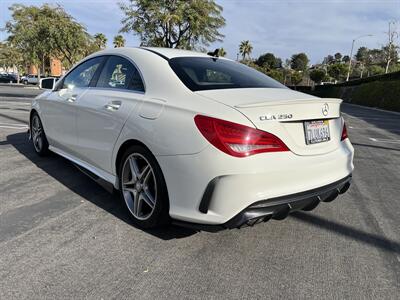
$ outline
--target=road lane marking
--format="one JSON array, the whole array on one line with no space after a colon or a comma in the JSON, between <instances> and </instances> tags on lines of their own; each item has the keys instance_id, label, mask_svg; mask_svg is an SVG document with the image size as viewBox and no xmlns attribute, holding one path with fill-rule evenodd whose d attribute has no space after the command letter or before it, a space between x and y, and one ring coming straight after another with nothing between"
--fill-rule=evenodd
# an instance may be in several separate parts
<instances>
[{"instance_id":1,"label":"road lane marking","mask_svg":"<svg viewBox=\"0 0 400 300\"><path fill-rule=\"evenodd\" d=\"M23 123L8 123L0 122L0 125L11 126L19 126L26 127L27 125Z\"/></svg>"},{"instance_id":2,"label":"road lane marking","mask_svg":"<svg viewBox=\"0 0 400 300\"><path fill-rule=\"evenodd\" d=\"M383 129L384 128L370 127L362 127L364 128L349 126L350 129L355 130L372 130L390 132L400 132L400 129L387 128Z\"/></svg>"},{"instance_id":3,"label":"road lane marking","mask_svg":"<svg viewBox=\"0 0 400 300\"><path fill-rule=\"evenodd\" d=\"M387 118L371 117L353 116L353 115L351 116L346 114L345 117L358 120L361 121L365 121L363 122L370 123L367 121L372 121L374 120L380 122L380 123L385 122L399 122L400 119L398 118Z\"/></svg>"},{"instance_id":4,"label":"road lane marking","mask_svg":"<svg viewBox=\"0 0 400 300\"><path fill-rule=\"evenodd\" d=\"M0 128L9 129L15 129L24 130L28 129L28 126L23 127L7 126L0 125Z\"/></svg>"},{"instance_id":5,"label":"road lane marking","mask_svg":"<svg viewBox=\"0 0 400 300\"><path fill-rule=\"evenodd\" d=\"M374 142L381 143L387 143L400 144L400 140L398 140L384 139L372 138L370 137L369 139Z\"/></svg>"},{"instance_id":6,"label":"road lane marking","mask_svg":"<svg viewBox=\"0 0 400 300\"><path fill-rule=\"evenodd\" d=\"M16 129L25 130L29 128L29 126L25 124L17 123L4 123L0 122L0 128L11 129Z\"/></svg>"}]
</instances>

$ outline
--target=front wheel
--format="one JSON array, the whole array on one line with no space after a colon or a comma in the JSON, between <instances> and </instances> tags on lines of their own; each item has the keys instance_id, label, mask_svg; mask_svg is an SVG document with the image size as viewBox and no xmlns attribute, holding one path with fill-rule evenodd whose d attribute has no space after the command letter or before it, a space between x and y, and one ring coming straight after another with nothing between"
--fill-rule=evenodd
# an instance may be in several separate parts
<instances>
[{"instance_id":1,"label":"front wheel","mask_svg":"<svg viewBox=\"0 0 400 300\"><path fill-rule=\"evenodd\" d=\"M44 131L42 123L38 114L34 113L32 117L30 126L31 136L32 142L36 153L40 156L44 156L48 154L48 149L49 145Z\"/></svg>"},{"instance_id":2,"label":"front wheel","mask_svg":"<svg viewBox=\"0 0 400 300\"><path fill-rule=\"evenodd\" d=\"M121 196L125 203L129 211L133 221L137 226L145 229L157 227L169 223L169 203L167 190L164 178L161 170L154 156L143 146L135 145L128 148L122 158L119 168L119 183Z\"/></svg>"}]
</instances>

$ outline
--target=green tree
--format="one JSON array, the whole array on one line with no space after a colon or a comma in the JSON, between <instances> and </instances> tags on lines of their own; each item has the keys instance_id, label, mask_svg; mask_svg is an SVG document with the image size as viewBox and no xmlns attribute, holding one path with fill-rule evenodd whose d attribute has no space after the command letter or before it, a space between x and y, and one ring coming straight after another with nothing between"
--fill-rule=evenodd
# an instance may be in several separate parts
<instances>
[{"instance_id":1,"label":"green tree","mask_svg":"<svg viewBox=\"0 0 400 300\"><path fill-rule=\"evenodd\" d=\"M370 50L366 47L363 46L358 49L355 55L355 59L356 59L358 63L354 69L353 67L353 75L359 76L361 78L363 77L364 71L365 69L371 61L370 54Z\"/></svg>"},{"instance_id":2,"label":"green tree","mask_svg":"<svg viewBox=\"0 0 400 300\"><path fill-rule=\"evenodd\" d=\"M302 82L303 78L303 73L300 71L293 71L290 76L291 82L291 84L296 86Z\"/></svg>"},{"instance_id":3,"label":"green tree","mask_svg":"<svg viewBox=\"0 0 400 300\"><path fill-rule=\"evenodd\" d=\"M338 52L338 53L335 54L334 57L337 62L341 62L343 57L342 54Z\"/></svg>"},{"instance_id":4,"label":"green tree","mask_svg":"<svg viewBox=\"0 0 400 300\"><path fill-rule=\"evenodd\" d=\"M84 26L75 21L72 16L66 13L60 5L52 6L45 4L41 6L27 6L16 4L9 8L11 12L12 19L6 23L5 30L9 33L8 41L23 54L24 60L26 64L32 64L39 66L38 71L43 70L45 60L51 57L58 57L66 66L70 66L80 59L85 55L91 39Z\"/></svg>"},{"instance_id":5,"label":"green tree","mask_svg":"<svg viewBox=\"0 0 400 300\"><path fill-rule=\"evenodd\" d=\"M256 60L256 64L262 67L264 67L268 69L274 69L281 68L282 66L282 60L279 58L275 57L275 55L271 53L266 53L262 55Z\"/></svg>"},{"instance_id":6,"label":"green tree","mask_svg":"<svg viewBox=\"0 0 400 300\"><path fill-rule=\"evenodd\" d=\"M367 68L368 76L380 75L385 73L385 68L381 66L377 65L372 65Z\"/></svg>"},{"instance_id":7,"label":"green tree","mask_svg":"<svg viewBox=\"0 0 400 300\"><path fill-rule=\"evenodd\" d=\"M126 46L125 45L125 40L123 36L121 35L116 35L114 38L113 43L115 48L122 47Z\"/></svg>"},{"instance_id":8,"label":"green tree","mask_svg":"<svg viewBox=\"0 0 400 300\"><path fill-rule=\"evenodd\" d=\"M357 52L355 56L356 60L365 64L367 62L369 54L369 50L368 48L363 46L358 49Z\"/></svg>"},{"instance_id":9,"label":"green tree","mask_svg":"<svg viewBox=\"0 0 400 300\"><path fill-rule=\"evenodd\" d=\"M385 66L386 64L386 60L384 51L381 49L371 49L368 51L367 64L368 66L372 65L376 65Z\"/></svg>"},{"instance_id":10,"label":"green tree","mask_svg":"<svg viewBox=\"0 0 400 300\"><path fill-rule=\"evenodd\" d=\"M398 60L398 54L397 50L400 48L395 44L396 39L399 37L399 33L397 32L396 28L392 28L396 26L396 22L394 21L390 21L389 24L389 30L387 34L388 36L388 42L382 49L385 59L385 73L388 73L390 65L393 62L397 62Z\"/></svg>"},{"instance_id":11,"label":"green tree","mask_svg":"<svg viewBox=\"0 0 400 300\"><path fill-rule=\"evenodd\" d=\"M349 63L350 59L351 58L347 55L343 56L343 57L342 61L346 63Z\"/></svg>"},{"instance_id":12,"label":"green tree","mask_svg":"<svg viewBox=\"0 0 400 300\"><path fill-rule=\"evenodd\" d=\"M284 72L283 74L282 70L277 69L273 69L266 72L266 74L272 78L282 83L284 82Z\"/></svg>"},{"instance_id":13,"label":"green tree","mask_svg":"<svg viewBox=\"0 0 400 300\"><path fill-rule=\"evenodd\" d=\"M246 59L246 55L250 60L250 55L253 49L253 46L251 44L249 40L246 40L241 42L239 48L239 52L242 56L242 59L244 60Z\"/></svg>"},{"instance_id":14,"label":"green tree","mask_svg":"<svg viewBox=\"0 0 400 300\"><path fill-rule=\"evenodd\" d=\"M335 79L339 81L345 78L348 70L348 67L345 65L340 63L336 63L328 66L328 74Z\"/></svg>"},{"instance_id":15,"label":"green tree","mask_svg":"<svg viewBox=\"0 0 400 300\"><path fill-rule=\"evenodd\" d=\"M326 75L324 70L320 69L315 69L311 71L309 75L311 80L312 80L318 84L320 84L322 82Z\"/></svg>"},{"instance_id":16,"label":"green tree","mask_svg":"<svg viewBox=\"0 0 400 300\"><path fill-rule=\"evenodd\" d=\"M94 35L94 43L97 47L98 49L102 49L106 48L107 43L107 39L105 35L102 33L98 33Z\"/></svg>"},{"instance_id":17,"label":"green tree","mask_svg":"<svg viewBox=\"0 0 400 300\"><path fill-rule=\"evenodd\" d=\"M168 1L162 0L129 0L129 3L118 3L125 16L121 21L123 26L120 31L123 32L132 32L140 37L142 45L149 46L155 46L173 48L196 49L202 50L202 46L209 46L211 42L222 41L223 36L218 30L225 25L225 20L222 16L222 7L218 5L212 0L193 0L189 1L181 0Z\"/></svg>"},{"instance_id":18,"label":"green tree","mask_svg":"<svg viewBox=\"0 0 400 300\"><path fill-rule=\"evenodd\" d=\"M306 71L308 67L309 60L306 54L304 53L298 53L300 54L296 54L292 55L291 60L291 68L297 71Z\"/></svg>"},{"instance_id":19,"label":"green tree","mask_svg":"<svg viewBox=\"0 0 400 300\"><path fill-rule=\"evenodd\" d=\"M16 67L17 68L19 72L23 72L24 68L23 63L23 54L11 44L9 42L1 43L0 41L0 67L3 67L7 72L10 68L11 69Z\"/></svg>"},{"instance_id":20,"label":"green tree","mask_svg":"<svg viewBox=\"0 0 400 300\"><path fill-rule=\"evenodd\" d=\"M218 56L223 57L225 57L227 53L225 49L221 47L221 48L218 49Z\"/></svg>"},{"instance_id":21,"label":"green tree","mask_svg":"<svg viewBox=\"0 0 400 300\"><path fill-rule=\"evenodd\" d=\"M389 44L389 45L382 47L382 53L385 59L385 73L388 73L390 66L394 62L396 63L399 59L399 55L398 51L399 47L393 44Z\"/></svg>"},{"instance_id":22,"label":"green tree","mask_svg":"<svg viewBox=\"0 0 400 300\"><path fill-rule=\"evenodd\" d=\"M323 64L327 65L335 62L335 60L334 56L330 55L328 55L328 56L324 58L323 63Z\"/></svg>"}]
</instances>

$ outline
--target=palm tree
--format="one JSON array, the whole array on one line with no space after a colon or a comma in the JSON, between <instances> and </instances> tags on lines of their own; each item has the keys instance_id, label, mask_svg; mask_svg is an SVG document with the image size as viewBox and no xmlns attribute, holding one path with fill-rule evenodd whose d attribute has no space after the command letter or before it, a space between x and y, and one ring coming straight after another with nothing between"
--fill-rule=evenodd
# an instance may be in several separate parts
<instances>
[{"instance_id":1,"label":"palm tree","mask_svg":"<svg viewBox=\"0 0 400 300\"><path fill-rule=\"evenodd\" d=\"M106 36L102 33L98 33L94 35L95 43L98 47L99 49L103 49L105 48L107 43L107 39Z\"/></svg>"},{"instance_id":2,"label":"palm tree","mask_svg":"<svg viewBox=\"0 0 400 300\"><path fill-rule=\"evenodd\" d=\"M125 45L125 40L123 36L122 35L118 35L114 37L113 43L115 48L122 47L126 46Z\"/></svg>"},{"instance_id":3,"label":"palm tree","mask_svg":"<svg viewBox=\"0 0 400 300\"><path fill-rule=\"evenodd\" d=\"M218 52L218 56L223 57L225 57L227 53L224 48L220 47L222 48L219 48Z\"/></svg>"},{"instance_id":4,"label":"palm tree","mask_svg":"<svg viewBox=\"0 0 400 300\"><path fill-rule=\"evenodd\" d=\"M249 58L253 48L253 46L251 45L249 40L245 40L247 41L242 41L240 44L239 51L242 56L243 60L245 60L246 56Z\"/></svg>"}]
</instances>

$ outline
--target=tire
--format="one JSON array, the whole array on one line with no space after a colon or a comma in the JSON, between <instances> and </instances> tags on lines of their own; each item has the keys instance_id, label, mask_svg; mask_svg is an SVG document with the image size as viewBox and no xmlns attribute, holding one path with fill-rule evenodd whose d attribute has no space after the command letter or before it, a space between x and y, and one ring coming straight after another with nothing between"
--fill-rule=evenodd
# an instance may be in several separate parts
<instances>
[{"instance_id":1,"label":"tire","mask_svg":"<svg viewBox=\"0 0 400 300\"><path fill-rule=\"evenodd\" d=\"M33 113L30 124L30 130L32 143L35 151L39 156L44 156L48 155L49 151L49 149L48 151L49 146L43 127L42 123L38 114L37 113Z\"/></svg>"},{"instance_id":2,"label":"tire","mask_svg":"<svg viewBox=\"0 0 400 300\"><path fill-rule=\"evenodd\" d=\"M148 149L139 145L133 145L128 148L123 155L118 170L120 195L128 210L134 224L138 227L145 229L160 227L166 225L170 222L169 213L169 202L167 189L164 177L162 171L155 158Z\"/></svg>"},{"instance_id":3,"label":"tire","mask_svg":"<svg viewBox=\"0 0 400 300\"><path fill-rule=\"evenodd\" d=\"M23 82L24 85L27 85L28 83L27 79L26 81L25 79Z\"/></svg>"}]
</instances>

